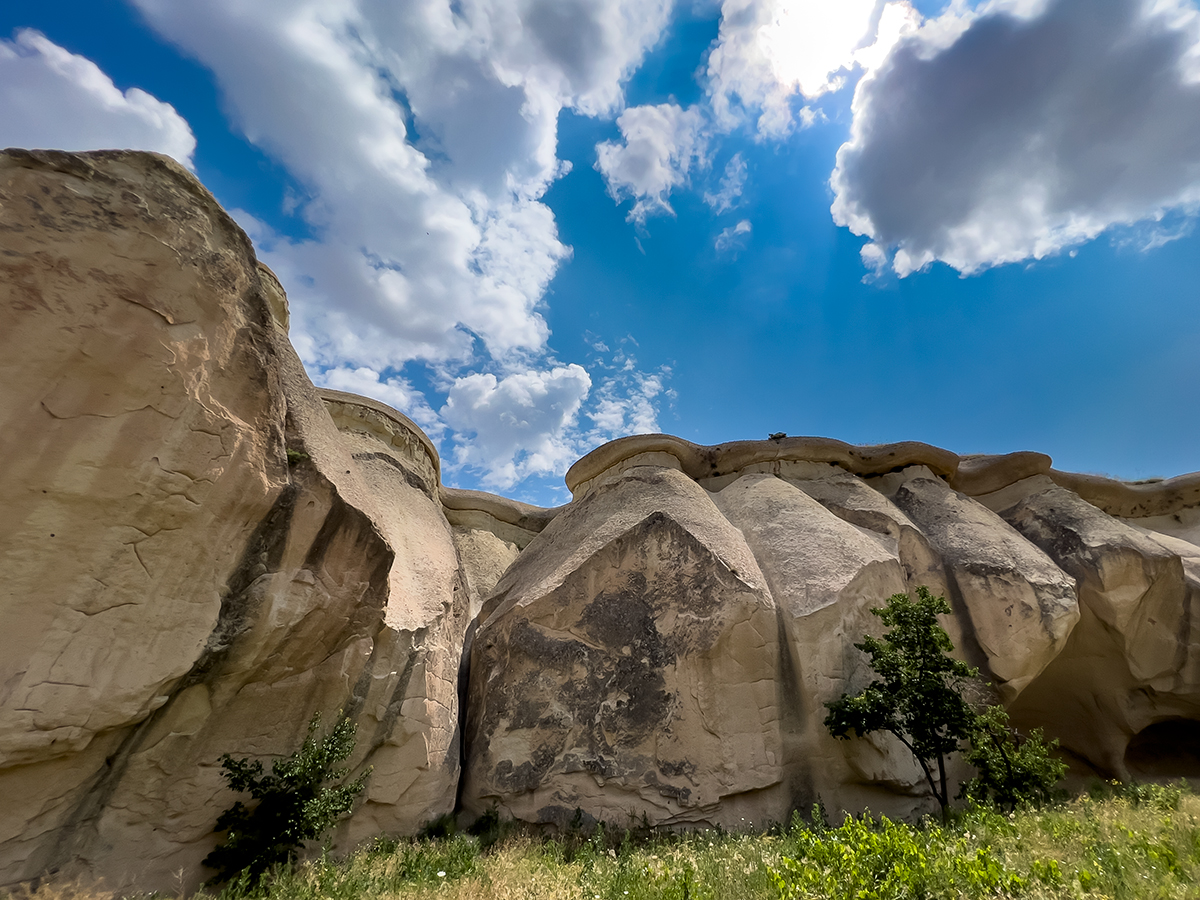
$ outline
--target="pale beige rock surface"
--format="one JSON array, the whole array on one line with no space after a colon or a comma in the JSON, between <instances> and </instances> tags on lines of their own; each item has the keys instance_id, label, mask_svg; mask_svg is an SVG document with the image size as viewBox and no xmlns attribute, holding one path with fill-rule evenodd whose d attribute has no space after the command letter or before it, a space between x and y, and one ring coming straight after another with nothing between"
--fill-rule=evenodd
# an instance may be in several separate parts
<instances>
[{"instance_id":1,"label":"pale beige rock surface","mask_svg":"<svg viewBox=\"0 0 1200 900\"><path fill-rule=\"evenodd\" d=\"M940 479L921 476L904 481L895 491L892 499L922 531L943 561L953 603L964 606L972 634L1006 703L1012 701L1059 653L1080 616L1073 579L1059 569L1043 551L1026 540L990 509L951 489Z\"/></svg>"},{"instance_id":2,"label":"pale beige rock surface","mask_svg":"<svg viewBox=\"0 0 1200 900\"><path fill-rule=\"evenodd\" d=\"M497 808L527 821L565 825L577 809L624 827L632 815L672 826L777 821L821 798L829 808L910 816L933 808L916 765L893 739L834 741L824 729L825 703L871 678L855 642L880 628L869 608L924 584L953 602L945 624L963 656L993 678L1017 723L1060 736L1079 770L1120 777L1200 776L1200 472L1141 484L1059 472L1042 453L962 456L917 442L864 447L808 436L702 446L664 434L621 438L586 455L566 475L576 501L554 510L442 485L436 448L410 420L378 401L314 388L287 340L287 295L237 227L189 173L167 159L143 153L37 154L0 153L0 567L0 885L48 873L106 876L112 886L165 891L196 886L217 815L232 802L216 763L222 752L268 759L295 749L313 712L349 714L358 728L353 768L374 767L362 802L334 836L342 849L378 833L409 834L462 799L468 813Z\"/></svg>"},{"instance_id":3,"label":"pale beige rock surface","mask_svg":"<svg viewBox=\"0 0 1200 900\"><path fill-rule=\"evenodd\" d=\"M570 506L539 534L501 580L482 614L472 653L464 800L467 810L480 813L494 803L504 815L565 826L578 806L592 817L615 821L645 815L650 822L735 825L748 809L763 809L765 790L780 794L783 754L779 717L780 659L775 609L762 575L740 533L722 518L703 489L675 469L644 466L629 469L591 491L588 504ZM780 795L773 806L783 809L787 801Z\"/></svg>"},{"instance_id":4,"label":"pale beige rock surface","mask_svg":"<svg viewBox=\"0 0 1200 900\"><path fill-rule=\"evenodd\" d=\"M776 602L788 664L781 676L792 690L784 706L787 772L792 803L818 797L838 808L859 808L871 801L872 809L893 813L895 802L854 788L859 780L910 790L921 776L914 765L887 743L834 740L824 727L825 703L864 686L871 678L864 656L852 646L866 633L879 633L878 622L869 611L891 595L906 591L905 573L896 550L885 546L870 532L846 521L791 483L773 475L747 473L712 497L729 522L741 530L765 577Z\"/></svg>"},{"instance_id":5,"label":"pale beige rock surface","mask_svg":"<svg viewBox=\"0 0 1200 900\"><path fill-rule=\"evenodd\" d=\"M125 154L92 155L7 153L0 157L0 383L0 508L0 553L5 573L0 610L0 793L21 802L0 804L0 868L7 881L52 862L53 848L81 819L94 820L91 798L127 737L119 732L162 708L199 658L216 650L227 582L259 564L242 553L281 496L288 477L284 449L284 407L270 335L273 327L248 240L190 175L166 158ZM234 553L196 554L202 546L237 547Z\"/></svg>"},{"instance_id":6,"label":"pale beige rock surface","mask_svg":"<svg viewBox=\"0 0 1200 900\"><path fill-rule=\"evenodd\" d=\"M9 154L0 157L0 292L0 375L8 388L0 398L2 560L7 575L0 611L0 791L17 801L0 806L0 882L59 870L162 891L196 885L218 813L232 802L215 762L222 753L270 758L298 747L312 712L351 714L359 731L354 767L374 766L364 800L339 835L345 845L379 832L408 833L454 807L460 761L457 680L471 602L452 527L442 512L437 456L427 438L403 416L374 401L333 393L319 397L285 339L286 299L272 275L257 265L247 238L190 175L169 160L145 154ZM486 592L497 572L476 572L475 592Z\"/></svg>"},{"instance_id":7,"label":"pale beige rock surface","mask_svg":"<svg viewBox=\"0 0 1200 900\"><path fill-rule=\"evenodd\" d=\"M1084 616L1065 649L1014 708L1014 715L1026 721L1037 719L1067 747L1105 771L1126 778L1129 773L1124 759L1130 738L1154 722L1176 717L1191 718L1200 713L1200 633L1196 622L1198 593L1194 557L1184 556L1194 546L1164 534L1154 538L1108 515L1070 491L1054 486L1030 494L1002 514L1024 535L1045 550L1061 568L1076 578Z\"/></svg>"}]
</instances>

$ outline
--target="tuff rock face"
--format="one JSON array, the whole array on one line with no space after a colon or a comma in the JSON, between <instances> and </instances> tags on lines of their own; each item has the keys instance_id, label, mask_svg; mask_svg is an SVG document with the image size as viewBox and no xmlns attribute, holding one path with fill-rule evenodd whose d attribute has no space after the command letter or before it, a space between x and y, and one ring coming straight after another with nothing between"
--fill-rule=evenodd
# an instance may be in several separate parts
<instances>
[{"instance_id":1,"label":"tuff rock face","mask_svg":"<svg viewBox=\"0 0 1200 900\"><path fill-rule=\"evenodd\" d=\"M855 642L879 627L869 609L922 584L952 601L946 630L1019 724L1058 736L1078 772L1141 778L1200 774L1200 473L1142 485L1059 472L1042 453L967 458L916 442L865 448L813 437L699 446L663 434L626 438L593 450L566 475L575 500L551 510L442 486L436 449L406 417L373 400L314 388L287 340L287 297L242 232L186 170L150 153L0 153L0 724L0 886L52 873L104 877L111 887L186 891L200 882L216 816L233 802L216 764L221 753L270 759L295 750L313 713L350 715L358 730L353 769L373 766L363 800L335 836L343 849L378 833L409 834L437 815L488 810L555 828L576 817L677 826L765 824L822 800L828 808L907 815L931 809L917 765L894 740L832 740L824 729L825 704L871 678Z\"/></svg>"},{"instance_id":2,"label":"tuff rock face","mask_svg":"<svg viewBox=\"0 0 1200 900\"><path fill-rule=\"evenodd\" d=\"M864 685L871 675L853 643L879 627L870 610L892 594L925 585L949 598L955 611L944 624L962 653L982 670L1017 722L1056 735L1078 771L1123 777L1200 774L1200 635L1196 621L1200 568L1195 529L1200 476L1185 476L1155 485L1129 485L1056 473L1039 453L961 460L924 444L855 449L835 441L802 438L701 447L666 435L625 438L593 451L566 475L575 502L521 552L484 607L472 652L463 805L472 813L492 807L526 821L561 824L575 809L619 823L630 817L668 826L778 821L820 799L828 808L903 814L934 808L913 759L892 739L836 741L824 730L825 703ZM750 625L753 639L725 637L730 619ZM733 757L718 740L733 737L745 755ZM728 708L728 696L738 705L720 721L711 710ZM757 739L743 736L756 720L762 723ZM713 670L714 646L724 658Z\"/></svg>"},{"instance_id":3,"label":"tuff rock face","mask_svg":"<svg viewBox=\"0 0 1200 900\"><path fill-rule=\"evenodd\" d=\"M286 299L271 273L257 265L249 240L190 174L165 158L133 153L71 154L10 152L0 157L0 454L0 554L6 574L0 593L0 825L0 881L8 883L59 870L99 875L119 885L168 890L197 885L216 816L233 801L216 764L221 753L269 757L295 750L313 713L351 715L359 729L355 768L374 766L364 800L339 835L345 846L380 832L407 833L454 808L460 764L458 681L463 642L473 607L542 521L522 521L519 506L498 499L484 510L468 496L451 500L464 524L452 525L443 507L436 454L426 437L405 417L371 400L315 390L286 339ZM473 548L470 565L460 564L459 545Z\"/></svg>"}]
</instances>

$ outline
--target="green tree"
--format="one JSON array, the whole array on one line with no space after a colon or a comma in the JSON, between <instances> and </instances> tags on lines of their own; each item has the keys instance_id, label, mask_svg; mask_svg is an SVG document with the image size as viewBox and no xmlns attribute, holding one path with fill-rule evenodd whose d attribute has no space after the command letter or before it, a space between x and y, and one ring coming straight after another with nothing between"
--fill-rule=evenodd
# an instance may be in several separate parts
<instances>
[{"instance_id":1,"label":"green tree","mask_svg":"<svg viewBox=\"0 0 1200 900\"><path fill-rule=\"evenodd\" d=\"M316 713L309 725L306 740L298 751L273 763L271 774L264 775L262 761L232 758L228 753L220 757L224 777L232 791L248 792L257 803L249 807L238 801L218 818L214 832L226 832L226 841L202 860L204 865L218 871L212 882L222 882L244 872L253 884L274 866L294 861L304 842L318 838L351 809L370 772L369 768L349 783L326 785L344 780L349 769L334 767L352 754L355 742L355 728L348 718L341 718L326 738L319 738L320 714Z\"/></svg>"},{"instance_id":2,"label":"green tree","mask_svg":"<svg viewBox=\"0 0 1200 900\"><path fill-rule=\"evenodd\" d=\"M1055 786L1066 772L1067 764L1051 754L1058 745L1057 739L1046 743L1041 729L1034 729L1025 737L1010 726L1008 713L1000 706L990 706L978 715L970 737L971 747L964 758L977 769L977 776L963 784L959 796L982 803L989 802L1010 812L1019 806L1044 804L1052 799Z\"/></svg>"},{"instance_id":3,"label":"green tree","mask_svg":"<svg viewBox=\"0 0 1200 900\"><path fill-rule=\"evenodd\" d=\"M965 681L979 676L976 669L948 655L954 646L936 616L952 612L943 597L933 597L925 586L916 588L916 600L903 593L890 596L885 607L871 610L889 629L881 640L867 635L856 647L871 657L870 667L879 677L858 693L825 704L829 711L824 724L836 738L849 738L851 730L861 737L877 731L889 732L902 742L917 760L945 820L949 802L945 762L948 755L959 750L974 728L976 715L963 696L962 688Z\"/></svg>"}]
</instances>

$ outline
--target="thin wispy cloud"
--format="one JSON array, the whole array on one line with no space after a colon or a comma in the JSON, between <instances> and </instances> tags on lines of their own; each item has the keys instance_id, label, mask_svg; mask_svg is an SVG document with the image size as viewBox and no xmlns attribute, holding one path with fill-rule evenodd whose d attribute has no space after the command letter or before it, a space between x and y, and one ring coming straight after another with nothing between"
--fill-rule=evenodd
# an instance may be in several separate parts
<instances>
[{"instance_id":1,"label":"thin wispy cloud","mask_svg":"<svg viewBox=\"0 0 1200 900\"><path fill-rule=\"evenodd\" d=\"M720 214L728 211L734 207L741 196L746 183L747 173L747 165L740 152L736 152L726 164L717 192L705 192L703 199L715 213Z\"/></svg>"},{"instance_id":2,"label":"thin wispy cloud","mask_svg":"<svg viewBox=\"0 0 1200 900\"><path fill-rule=\"evenodd\" d=\"M744 245L744 239L751 233L752 227L750 221L744 219L731 226L727 227L719 233L714 242L714 248L719 254Z\"/></svg>"}]
</instances>

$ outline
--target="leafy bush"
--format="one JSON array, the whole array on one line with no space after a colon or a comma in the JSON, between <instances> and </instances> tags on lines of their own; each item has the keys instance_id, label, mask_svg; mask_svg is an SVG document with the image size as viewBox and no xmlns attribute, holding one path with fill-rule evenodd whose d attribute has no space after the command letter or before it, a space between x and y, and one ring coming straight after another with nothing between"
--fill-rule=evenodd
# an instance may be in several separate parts
<instances>
[{"instance_id":1,"label":"leafy bush","mask_svg":"<svg viewBox=\"0 0 1200 900\"><path fill-rule=\"evenodd\" d=\"M870 668L880 676L862 691L825 704L829 710L825 724L834 737L847 738L851 730L861 736L880 730L895 735L915 756L946 821L948 804L945 757L961 749L963 740L970 739L965 759L978 770L978 775L963 785L958 796L977 802L990 802L1005 810L1049 801L1067 766L1052 755L1058 741L1046 742L1040 728L1024 737L1009 726L1009 716L1002 706L989 706L981 713L974 712L962 693L966 680L979 677L976 669L947 655L955 648L936 617L951 612L948 603L921 586L914 601L906 594L892 595L885 606L871 611L891 628L880 640L867 635L856 647L871 656Z\"/></svg>"},{"instance_id":2,"label":"leafy bush","mask_svg":"<svg viewBox=\"0 0 1200 900\"><path fill-rule=\"evenodd\" d=\"M1120 786L1119 795L1134 807L1145 807L1165 812L1177 810L1184 794L1188 792L1187 782L1183 780L1177 783L1165 785L1161 784L1132 782L1114 784Z\"/></svg>"},{"instance_id":3,"label":"leafy bush","mask_svg":"<svg viewBox=\"0 0 1200 900\"><path fill-rule=\"evenodd\" d=\"M856 695L846 695L825 705L830 709L824 724L835 737L848 738L851 730L861 736L878 731L887 731L899 739L914 755L945 818L949 800L944 757L960 749L962 741L971 734L976 717L962 693L964 682L979 675L976 669L948 655L954 646L936 616L952 612L944 598L932 596L925 586L918 587L914 601L906 594L894 594L883 608L871 609L890 629L880 640L867 635L856 647L871 656L870 668L880 677Z\"/></svg>"},{"instance_id":4,"label":"leafy bush","mask_svg":"<svg viewBox=\"0 0 1200 900\"><path fill-rule=\"evenodd\" d=\"M964 759L978 770L977 776L963 784L959 796L977 802L990 802L1002 809L1010 811L1022 805L1040 805L1052 799L1055 786L1066 772L1067 764L1051 755L1058 744L1057 739L1046 743L1041 729L1035 729L1025 737L1009 726L1009 716L1002 706L989 706L977 717L970 736L970 748Z\"/></svg>"},{"instance_id":5,"label":"leafy bush","mask_svg":"<svg viewBox=\"0 0 1200 900\"><path fill-rule=\"evenodd\" d=\"M325 738L319 739L320 713L313 716L303 746L290 756L273 762L271 775L264 775L261 760L236 759L225 753L220 760L228 786L236 792L249 793L256 804L248 808L240 800L219 816L214 831L226 833L226 841L202 860L204 865L218 871L212 882L223 882L241 874L241 880L253 886L273 867L293 862L306 841L317 839L351 809L371 770L366 770L354 780L340 785L327 786L327 782L340 782L348 775L348 769L334 767L349 757L354 750L354 725L343 717Z\"/></svg>"},{"instance_id":6,"label":"leafy bush","mask_svg":"<svg viewBox=\"0 0 1200 900\"><path fill-rule=\"evenodd\" d=\"M989 896L1017 893L1025 888L1026 879L1010 871L988 848L972 847L966 839L936 825L921 828L881 817L877 822L865 815L861 818L848 817L838 829L814 830L796 821L787 837L794 845L794 855L781 857L780 864L770 872L782 900L806 898L842 898L858 900L885 900L928 897Z\"/></svg>"}]
</instances>

